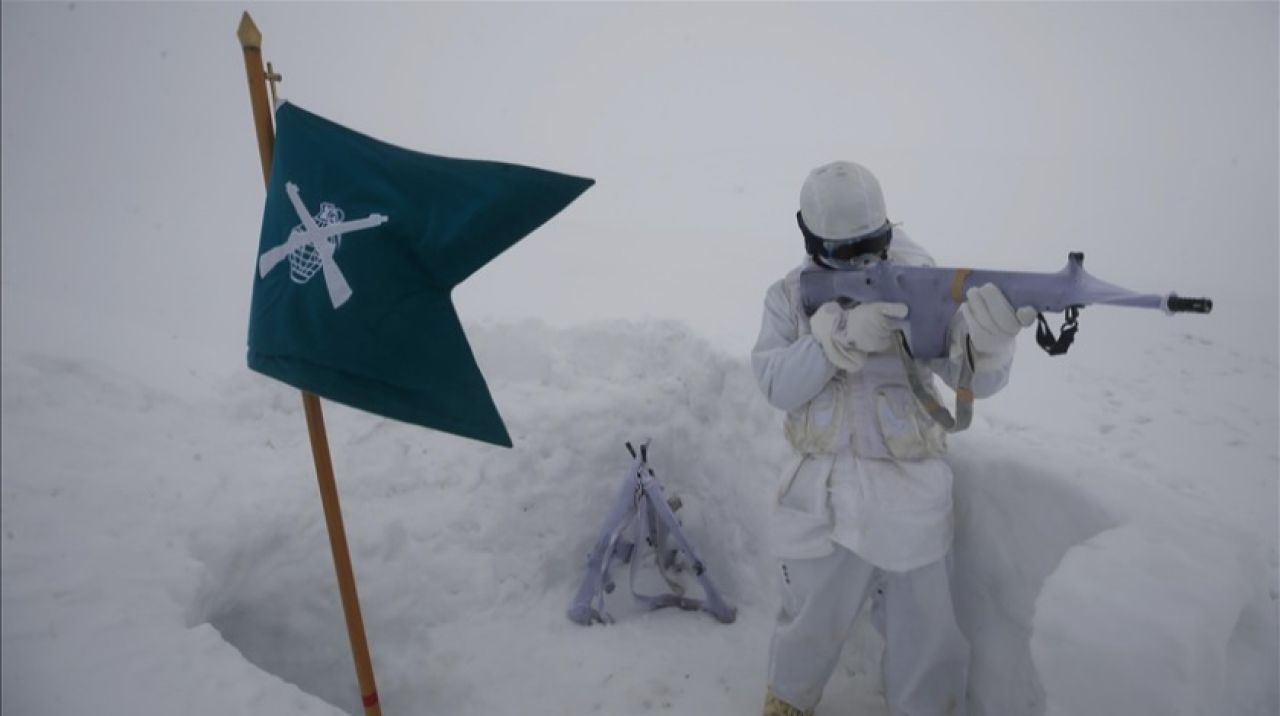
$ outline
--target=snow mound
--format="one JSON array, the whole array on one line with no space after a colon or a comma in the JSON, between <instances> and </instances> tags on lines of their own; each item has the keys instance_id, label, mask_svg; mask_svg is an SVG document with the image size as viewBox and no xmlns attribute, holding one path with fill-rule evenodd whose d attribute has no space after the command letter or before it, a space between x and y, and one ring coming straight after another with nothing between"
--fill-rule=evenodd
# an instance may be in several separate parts
<instances>
[{"instance_id":1,"label":"snow mound","mask_svg":"<svg viewBox=\"0 0 1280 716\"><path fill-rule=\"evenodd\" d=\"M1229 647L1236 626L1251 597L1246 565L1232 546L1208 538L1191 544L1169 540L1135 524L1107 530L1072 548L1045 584L1037 601L1032 653L1048 694L1048 716L1069 716L1076 713L1114 713L1219 714L1224 701Z\"/></svg>"},{"instance_id":2,"label":"snow mound","mask_svg":"<svg viewBox=\"0 0 1280 716\"><path fill-rule=\"evenodd\" d=\"M388 713L523 714L606 713L734 714L759 710L776 595L764 519L786 449L779 414L761 399L745 360L717 351L681 324L616 322L568 330L530 323L471 326L468 333L517 447L508 451L325 404L347 532L382 701ZM340 714L360 711L298 394L245 371L222 383L215 399L197 399L90 361L7 350L3 361L3 474L1 511L0 710L7 714L185 713ZM1274 416L1243 426L1224 417L1275 365L1195 343L1214 386L1159 367L1141 383L1090 381L1097 388L1057 402L1051 420L1023 401L983 403L972 431L953 440L957 508L956 591L959 618L975 649L971 699L974 714L1221 713L1248 716L1276 711L1275 556L1264 535L1273 528L1275 476L1258 473L1273 461L1265 431L1276 429ZM610 627L579 627L564 615L629 458L623 443L649 437L657 479L682 498L684 527L739 619L723 626L704 613L628 611L625 590L610 596L610 608L626 616ZM1179 429L1125 419L1183 407L1159 404L1147 385L1177 380L1199 399L1191 427L1206 444L1229 443L1243 469L1221 497L1195 490L1185 471ZM877 688L879 639L863 621L817 713L886 713ZM1113 402L1112 432L1101 434L1092 409L1103 400ZM1070 370L1106 372L1086 354ZM1135 350L1167 350L1156 338ZM1034 376L1039 356L1021 358Z\"/></svg>"}]
</instances>

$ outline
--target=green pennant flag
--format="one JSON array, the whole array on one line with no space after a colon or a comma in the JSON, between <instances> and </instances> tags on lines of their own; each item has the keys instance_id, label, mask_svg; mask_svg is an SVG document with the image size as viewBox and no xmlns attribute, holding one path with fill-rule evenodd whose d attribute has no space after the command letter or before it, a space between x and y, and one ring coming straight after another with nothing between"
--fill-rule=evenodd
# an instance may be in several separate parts
<instances>
[{"instance_id":1,"label":"green pennant flag","mask_svg":"<svg viewBox=\"0 0 1280 716\"><path fill-rule=\"evenodd\" d=\"M593 180L512 164L440 157L411 151L377 141L285 102L276 111L276 141L260 239L249 323L248 362L249 368L320 396L380 415L503 446L512 444L469 346L450 297L451 288L558 213L593 184Z\"/></svg>"}]
</instances>

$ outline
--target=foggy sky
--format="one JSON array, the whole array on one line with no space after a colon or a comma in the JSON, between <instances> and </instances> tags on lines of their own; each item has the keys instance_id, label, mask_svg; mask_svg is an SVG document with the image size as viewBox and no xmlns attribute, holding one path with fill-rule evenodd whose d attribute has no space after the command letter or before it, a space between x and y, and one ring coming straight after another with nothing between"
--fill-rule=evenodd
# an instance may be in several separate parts
<instances>
[{"instance_id":1,"label":"foggy sky","mask_svg":"<svg viewBox=\"0 0 1280 716\"><path fill-rule=\"evenodd\" d=\"M301 106L370 135L422 152L529 164L594 178L599 182L571 207L460 286L453 294L464 321L534 319L561 326L596 320L678 318L735 355L746 356L758 328L764 289L803 256L794 222L799 186L810 168L841 157L865 164L880 176L890 213L944 265L1054 271L1077 249L1097 276L1137 290L1214 296L1214 326L1252 335L1275 354L1277 326L1279 60L1277 3L1237 4L304 4L5 4L0 8L0 211L0 306L5 348L83 353L148 366L157 376L207 376L241 371L263 193L236 25L247 7L264 33L264 55L285 75L281 93Z\"/></svg>"}]
</instances>

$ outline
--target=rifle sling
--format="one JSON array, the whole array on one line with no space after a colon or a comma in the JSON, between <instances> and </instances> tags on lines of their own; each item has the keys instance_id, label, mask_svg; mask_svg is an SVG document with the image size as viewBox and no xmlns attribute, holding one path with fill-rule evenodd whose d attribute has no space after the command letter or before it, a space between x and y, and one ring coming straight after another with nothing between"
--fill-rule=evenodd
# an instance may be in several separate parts
<instances>
[{"instance_id":1,"label":"rifle sling","mask_svg":"<svg viewBox=\"0 0 1280 716\"><path fill-rule=\"evenodd\" d=\"M1037 313L1037 324L1036 338L1037 342L1049 355L1053 356L1065 354L1072 344L1078 329L1078 320L1080 306L1069 306L1065 311L1065 319L1059 335L1055 338L1047 321L1042 313Z\"/></svg>"},{"instance_id":2,"label":"rifle sling","mask_svg":"<svg viewBox=\"0 0 1280 716\"><path fill-rule=\"evenodd\" d=\"M973 369L973 361L966 345L966 355L962 363L956 386L956 404L954 417L926 388L918 367L910 352L905 335L900 330L897 335L896 347L906 373L911 390L919 404L934 421L947 432L952 433L963 431L971 425L974 395L972 391Z\"/></svg>"}]
</instances>

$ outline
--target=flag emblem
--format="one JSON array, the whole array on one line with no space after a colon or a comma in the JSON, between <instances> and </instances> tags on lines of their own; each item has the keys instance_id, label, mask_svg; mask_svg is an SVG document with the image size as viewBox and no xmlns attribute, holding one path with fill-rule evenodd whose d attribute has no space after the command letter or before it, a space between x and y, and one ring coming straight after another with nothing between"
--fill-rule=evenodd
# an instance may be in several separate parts
<instances>
[{"instance_id":1,"label":"flag emblem","mask_svg":"<svg viewBox=\"0 0 1280 716\"><path fill-rule=\"evenodd\" d=\"M323 258L309 241L308 244L294 250L288 256L290 267L290 277L296 284L303 284L310 280L321 267ZM341 222L345 217L344 211L328 202L322 202L319 212L313 216L317 225L322 227ZM332 247L335 254L340 247L342 235L337 234L324 238ZM300 223L292 230L291 235L305 230L305 225Z\"/></svg>"},{"instance_id":2,"label":"flag emblem","mask_svg":"<svg viewBox=\"0 0 1280 716\"><path fill-rule=\"evenodd\" d=\"M344 222L345 213L332 203L322 202L318 213L312 217L302 200L297 185L286 181L286 192L300 221L291 231L285 242L269 249L259 257L259 275L264 277L287 256L290 268L290 278L296 284L306 284L318 271L322 273L333 309L339 308L352 296L352 290L336 262L335 255L344 232L360 231L378 226L387 221L387 216L372 214L360 220Z\"/></svg>"}]
</instances>

